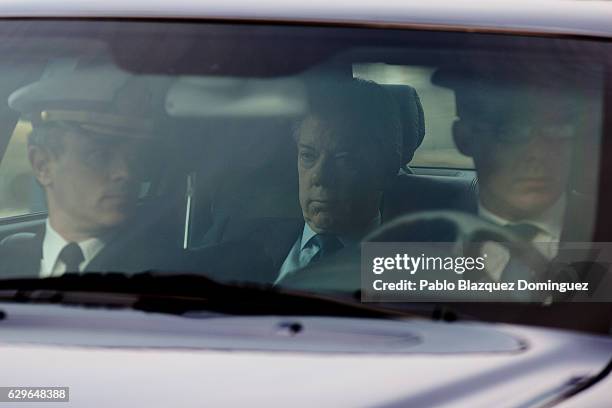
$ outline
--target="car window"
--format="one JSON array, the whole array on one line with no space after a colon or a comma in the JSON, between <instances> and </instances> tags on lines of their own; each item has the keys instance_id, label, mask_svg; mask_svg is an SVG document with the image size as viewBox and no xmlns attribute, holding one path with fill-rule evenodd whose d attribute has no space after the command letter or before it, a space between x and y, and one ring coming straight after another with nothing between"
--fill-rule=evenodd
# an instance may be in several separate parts
<instances>
[{"instance_id":1,"label":"car window","mask_svg":"<svg viewBox=\"0 0 612 408\"><path fill-rule=\"evenodd\" d=\"M26 121L20 121L16 126L10 139L4 155L3 159L0 163L0 184L2 192L0 195L0 218L6 218L34 213L44 211L45 207L43 195L31 173L31 169L27 157L27 138L31 130L31 124Z\"/></svg>"},{"instance_id":2,"label":"car window","mask_svg":"<svg viewBox=\"0 0 612 408\"><path fill-rule=\"evenodd\" d=\"M413 86L417 91L425 113L425 125L427 137L416 151L410 163L405 163L413 167L423 167L465 169L473 169L473 163L471 159L458 151L452 139L452 124L455 118L455 102L453 90L432 84L431 79L435 71L433 67L405 66L378 63L380 64L360 64L353 67L353 75L356 77L371 80L381 84L398 85L404 84Z\"/></svg>"},{"instance_id":3,"label":"car window","mask_svg":"<svg viewBox=\"0 0 612 408\"><path fill-rule=\"evenodd\" d=\"M518 252L532 268L556 260L562 242L592 242L595 232L603 117L603 93L609 44L590 40L465 33L319 27L99 21L43 21L32 23L15 20L0 23L0 48L12 57L0 62L0 94L5 117L18 116L17 126L9 119L0 124L7 129L0 165L0 215L4 218L43 211L36 224L9 221L0 229L0 277L58 277L70 272L116 272L130 274L149 271L203 275L219 281L352 295L361 289L361 243L459 243L485 238L506 248L494 251L498 266L488 265L472 279L500 281L511 256ZM417 171L421 167L453 170L442 177ZM34 260L22 258L24 243L35 250ZM25 81L23 71L33 75Z\"/></svg>"}]
</instances>

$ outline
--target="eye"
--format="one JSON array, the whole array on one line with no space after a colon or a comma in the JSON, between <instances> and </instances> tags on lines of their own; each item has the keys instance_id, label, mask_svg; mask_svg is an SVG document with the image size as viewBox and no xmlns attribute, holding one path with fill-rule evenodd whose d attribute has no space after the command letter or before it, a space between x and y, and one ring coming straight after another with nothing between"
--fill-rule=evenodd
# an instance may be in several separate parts
<instances>
[{"instance_id":1,"label":"eye","mask_svg":"<svg viewBox=\"0 0 612 408\"><path fill-rule=\"evenodd\" d=\"M304 150L299 152L299 159L301 164L307 167L311 166L316 161L317 157L317 155L312 151L308 150Z\"/></svg>"},{"instance_id":2,"label":"eye","mask_svg":"<svg viewBox=\"0 0 612 408\"><path fill-rule=\"evenodd\" d=\"M337 168L344 170L353 171L359 168L359 161L355 155L348 153L341 153L336 156L335 160Z\"/></svg>"},{"instance_id":3,"label":"eye","mask_svg":"<svg viewBox=\"0 0 612 408\"><path fill-rule=\"evenodd\" d=\"M533 130L531 126L523 126L515 124L507 124L507 125L499 127L495 135L500 142L507 144L522 144L528 142L532 138L533 134Z\"/></svg>"},{"instance_id":4,"label":"eye","mask_svg":"<svg viewBox=\"0 0 612 408\"><path fill-rule=\"evenodd\" d=\"M105 165L109 163L111 156L110 150L101 148L97 148L99 149L94 149L90 151L86 154L86 163L91 167L100 168Z\"/></svg>"}]
</instances>

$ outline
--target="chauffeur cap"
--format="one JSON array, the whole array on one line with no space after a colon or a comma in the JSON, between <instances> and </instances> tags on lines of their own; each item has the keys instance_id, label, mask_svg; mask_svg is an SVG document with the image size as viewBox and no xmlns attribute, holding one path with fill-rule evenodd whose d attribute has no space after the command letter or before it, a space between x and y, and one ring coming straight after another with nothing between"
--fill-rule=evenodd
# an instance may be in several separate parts
<instances>
[{"instance_id":1,"label":"chauffeur cap","mask_svg":"<svg viewBox=\"0 0 612 408\"><path fill-rule=\"evenodd\" d=\"M153 131L152 110L152 93L145 80L108 65L77 69L69 69L53 75L44 76L40 80L14 91L8 98L9 106L31 121L34 127L53 125L75 127L83 131L107 135L137 137L149 137Z\"/></svg>"}]
</instances>

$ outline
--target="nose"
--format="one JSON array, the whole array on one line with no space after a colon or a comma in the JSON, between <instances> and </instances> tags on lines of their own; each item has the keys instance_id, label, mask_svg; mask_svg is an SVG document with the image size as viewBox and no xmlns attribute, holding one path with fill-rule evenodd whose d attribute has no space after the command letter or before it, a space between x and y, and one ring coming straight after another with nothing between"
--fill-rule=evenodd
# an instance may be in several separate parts
<instances>
[{"instance_id":1,"label":"nose","mask_svg":"<svg viewBox=\"0 0 612 408\"><path fill-rule=\"evenodd\" d=\"M544 160L547 158L559 155L562 150L568 143L566 140L549 137L541 135L536 135L527 146L526 151L526 156L534 160Z\"/></svg>"},{"instance_id":2,"label":"nose","mask_svg":"<svg viewBox=\"0 0 612 408\"><path fill-rule=\"evenodd\" d=\"M326 155L321 155L320 159L317 163L312 170L312 181L313 185L325 186L329 186L333 185L335 176L334 174L333 161L331 158Z\"/></svg>"},{"instance_id":3,"label":"nose","mask_svg":"<svg viewBox=\"0 0 612 408\"><path fill-rule=\"evenodd\" d=\"M110 174L112 180L127 180L131 179L133 174L132 169L133 163L131 163L132 159L128 153L124 152L117 152L113 157L113 159L110 164Z\"/></svg>"}]
</instances>

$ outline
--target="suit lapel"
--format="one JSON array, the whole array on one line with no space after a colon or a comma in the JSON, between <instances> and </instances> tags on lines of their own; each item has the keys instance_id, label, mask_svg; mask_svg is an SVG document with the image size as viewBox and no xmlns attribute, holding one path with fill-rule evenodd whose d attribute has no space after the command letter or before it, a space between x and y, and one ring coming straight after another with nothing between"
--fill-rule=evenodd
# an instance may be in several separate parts
<instances>
[{"instance_id":1,"label":"suit lapel","mask_svg":"<svg viewBox=\"0 0 612 408\"><path fill-rule=\"evenodd\" d=\"M594 216L590 217L581 216L584 214L596 214L592 211L595 209L595 201L587 196L576 192L572 192L568 194L568 199L564 219L563 228L561 236L561 242L588 242L592 241Z\"/></svg>"},{"instance_id":2,"label":"suit lapel","mask_svg":"<svg viewBox=\"0 0 612 408\"><path fill-rule=\"evenodd\" d=\"M102 249L89 263L83 272L134 272L138 265L134 265L135 261L139 261L145 264L147 260L142 253L140 245L136 245L144 238L137 239L133 235L131 230L123 229L118 232L113 234L106 239L106 244ZM151 250L152 254L156 252Z\"/></svg>"},{"instance_id":3,"label":"suit lapel","mask_svg":"<svg viewBox=\"0 0 612 408\"><path fill-rule=\"evenodd\" d=\"M109 256L109 252L111 253L114 251L108 249L108 246L105 246L87 265L83 272L109 272L108 267L104 267L105 264L108 264L107 260L112 258L112 256Z\"/></svg>"},{"instance_id":4,"label":"suit lapel","mask_svg":"<svg viewBox=\"0 0 612 408\"><path fill-rule=\"evenodd\" d=\"M304 220L292 219L274 219L270 220L254 231L249 238L251 241L260 245L270 259L274 269L273 273L277 273L288 254L295 243L303 228L304 224Z\"/></svg>"}]
</instances>

